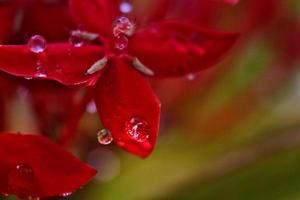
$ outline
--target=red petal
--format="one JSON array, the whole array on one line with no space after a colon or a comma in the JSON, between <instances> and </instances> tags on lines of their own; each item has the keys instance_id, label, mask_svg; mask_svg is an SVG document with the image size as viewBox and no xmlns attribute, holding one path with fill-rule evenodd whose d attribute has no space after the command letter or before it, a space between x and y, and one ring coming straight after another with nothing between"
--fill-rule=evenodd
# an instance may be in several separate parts
<instances>
[{"instance_id":1,"label":"red petal","mask_svg":"<svg viewBox=\"0 0 300 200\"><path fill-rule=\"evenodd\" d=\"M161 20L167 13L168 9L170 5L170 0L151 0L151 1L144 2L146 1L134 1L133 4L134 12L130 16L133 18L137 18L138 21L136 22L140 25L144 25L151 22Z\"/></svg>"},{"instance_id":2,"label":"red petal","mask_svg":"<svg viewBox=\"0 0 300 200\"><path fill-rule=\"evenodd\" d=\"M67 4L60 1L56 2L34 1L33 3L26 11L25 17L23 25L24 30L22 32L23 35L27 35L38 34L42 35L47 38L47 40L51 41L66 40L69 36L69 31L73 26L71 16L70 16Z\"/></svg>"},{"instance_id":3,"label":"red petal","mask_svg":"<svg viewBox=\"0 0 300 200\"><path fill-rule=\"evenodd\" d=\"M106 36L112 34L112 25L115 18L120 15L119 8L119 0L69 0L69 4L72 16L79 26L81 26L91 32L96 32Z\"/></svg>"},{"instance_id":4,"label":"red petal","mask_svg":"<svg viewBox=\"0 0 300 200\"><path fill-rule=\"evenodd\" d=\"M21 135L2 133L0 137L0 193L5 194L14 194L22 198L30 197L44 197L55 196L74 191L85 184L95 175L96 171L85 164L57 145L41 136L27 135Z\"/></svg>"},{"instance_id":5,"label":"red petal","mask_svg":"<svg viewBox=\"0 0 300 200\"><path fill-rule=\"evenodd\" d=\"M0 32L0 42L4 42L7 40L8 40L12 33L13 25L14 18L16 13L16 9L10 4L3 3L3 6L0 2L0 27L1 25Z\"/></svg>"},{"instance_id":6,"label":"red petal","mask_svg":"<svg viewBox=\"0 0 300 200\"><path fill-rule=\"evenodd\" d=\"M98 60L104 57L104 50L98 46L83 46L79 48L74 47L68 44L48 44L45 52L41 54L35 54L29 51L28 46L14 46L4 45L0 46L0 70L17 76L21 76L29 79L36 78L55 80L65 85L76 85L80 84L87 85L93 85L98 79L102 72L101 70L91 75L86 75L87 70Z\"/></svg>"},{"instance_id":7,"label":"red petal","mask_svg":"<svg viewBox=\"0 0 300 200\"><path fill-rule=\"evenodd\" d=\"M148 156L151 152L156 142L158 133L160 114L160 103L154 94L147 80L124 61L117 59L110 68L108 68L104 75L100 80L95 95L95 99L102 123L103 123L104 127L110 130L117 145L130 152L138 155L142 157ZM136 124L137 122L141 122L136 127L137 132L135 132L136 139L130 135L130 125Z\"/></svg>"},{"instance_id":8,"label":"red petal","mask_svg":"<svg viewBox=\"0 0 300 200\"><path fill-rule=\"evenodd\" d=\"M240 0L213 0L211 1L221 2L219 3L224 3L228 4L233 5L237 4L239 1Z\"/></svg>"},{"instance_id":9,"label":"red petal","mask_svg":"<svg viewBox=\"0 0 300 200\"><path fill-rule=\"evenodd\" d=\"M129 50L132 56L137 57L143 64L152 69L157 77L169 77L185 75L188 73L192 73L210 67L220 61L223 56L234 45L239 35L235 33L223 33L199 28L191 25L174 22L162 22L164 23L157 24L140 31L134 36L130 42Z\"/></svg>"},{"instance_id":10,"label":"red petal","mask_svg":"<svg viewBox=\"0 0 300 200\"><path fill-rule=\"evenodd\" d=\"M78 90L71 88L67 87L63 87L59 84L55 82L49 81L39 80L31 81L25 81L25 86L29 89L30 93L30 98L33 110L37 121L36 121L39 128L39 132L44 133L42 134L53 138L57 138L55 134L60 127L66 122L68 118L73 117L72 113L73 113L75 105L75 99Z\"/></svg>"}]
</instances>

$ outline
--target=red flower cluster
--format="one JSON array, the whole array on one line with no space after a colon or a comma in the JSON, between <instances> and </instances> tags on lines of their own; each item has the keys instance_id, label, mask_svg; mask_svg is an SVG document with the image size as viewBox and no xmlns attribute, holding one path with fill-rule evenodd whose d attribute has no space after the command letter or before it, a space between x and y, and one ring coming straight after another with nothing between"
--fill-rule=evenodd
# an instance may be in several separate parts
<instances>
[{"instance_id":1,"label":"red flower cluster","mask_svg":"<svg viewBox=\"0 0 300 200\"><path fill-rule=\"evenodd\" d=\"M15 76L31 79L41 79L54 80L66 86L79 87L86 87L88 91L86 97L74 110L78 111L70 121L72 128L67 127L63 135L63 144L67 140L81 116L86 105L91 100L95 101L102 124L106 128L99 133L99 143L108 144L112 141L121 148L142 157L148 156L153 149L158 135L160 116L160 103L153 92L148 82L147 77L157 77L162 78L182 76L208 68L220 61L237 40L239 34L219 32L185 22L168 19L167 14L170 2L166 0L159 0L151 1L150 10L146 13L136 5L129 1L109 0L70 0L68 5L72 16L79 29L72 31L68 42L54 43L47 43L44 37L52 41L56 38L62 38L53 35L59 32L64 36L62 25L54 27L53 23L48 23L49 18L33 16L33 13L40 14L40 5L35 12L26 12L33 9L43 1L33 1L17 0L12 4L5 4L1 6L0 15L6 15L5 19L2 23L6 30L12 30L17 17L20 13L20 9L28 15L30 20L24 20L30 25L25 30L19 25L17 35L36 31L27 29L42 23L47 25L40 32L46 34L32 36L28 41L28 45L0 45L0 70ZM41 197L59 195L73 191L85 183L94 175L94 171L77 160L54 144L40 136L0 134L0 175L1 179L0 190L3 194L15 194L21 197ZM10 34L6 31L1 31L1 39L7 39ZM55 10L52 4L44 8L44 13ZM226 3L235 4L237 0L221 0ZM68 20L62 24L72 24ZM220 0L202 0L206 1L222 1Z\"/></svg>"}]
</instances>

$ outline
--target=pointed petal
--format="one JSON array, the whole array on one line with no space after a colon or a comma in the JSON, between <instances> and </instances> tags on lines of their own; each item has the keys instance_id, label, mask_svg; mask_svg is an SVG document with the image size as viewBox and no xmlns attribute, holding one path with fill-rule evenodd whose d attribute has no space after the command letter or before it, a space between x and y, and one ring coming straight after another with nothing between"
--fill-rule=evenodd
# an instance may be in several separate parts
<instances>
[{"instance_id":1,"label":"pointed petal","mask_svg":"<svg viewBox=\"0 0 300 200\"><path fill-rule=\"evenodd\" d=\"M71 13L74 19L78 25L91 32L95 32L99 33L103 36L107 36L112 34L112 26L114 19L120 15L119 8L119 0L69 0L69 4Z\"/></svg>"},{"instance_id":2,"label":"pointed petal","mask_svg":"<svg viewBox=\"0 0 300 200\"><path fill-rule=\"evenodd\" d=\"M97 89L95 92L95 100L101 120L105 128L110 130L116 144L127 151L143 157L148 156L152 151L157 139L160 115L160 103L154 94L147 80L124 61L116 60L110 68L109 67L99 82Z\"/></svg>"},{"instance_id":3,"label":"pointed petal","mask_svg":"<svg viewBox=\"0 0 300 200\"><path fill-rule=\"evenodd\" d=\"M24 77L28 79L37 78L42 79L55 80L65 85L93 85L98 79L102 72L101 70L93 74L87 75L86 72L96 61L104 56L104 50L99 46L90 46L88 45L76 48L68 44L49 44L44 53L39 54L35 54L29 51L29 49L24 45L17 46L11 45L0 45L0 70L16 76Z\"/></svg>"},{"instance_id":4,"label":"pointed petal","mask_svg":"<svg viewBox=\"0 0 300 200\"><path fill-rule=\"evenodd\" d=\"M73 192L85 184L95 175L96 171L82 162L60 147L44 137L35 135L22 135L3 133L0 136L0 193L5 194L14 194L22 198L33 197L45 197L62 195L65 193Z\"/></svg>"},{"instance_id":5,"label":"pointed petal","mask_svg":"<svg viewBox=\"0 0 300 200\"><path fill-rule=\"evenodd\" d=\"M151 26L135 34L129 44L129 50L132 56L136 57L146 66L154 71L155 76L160 77L167 77L180 76L195 72L210 67L220 61L224 54L234 45L239 35L235 33L224 33L203 29L190 25L184 24L177 22L171 22L169 21Z\"/></svg>"}]
</instances>

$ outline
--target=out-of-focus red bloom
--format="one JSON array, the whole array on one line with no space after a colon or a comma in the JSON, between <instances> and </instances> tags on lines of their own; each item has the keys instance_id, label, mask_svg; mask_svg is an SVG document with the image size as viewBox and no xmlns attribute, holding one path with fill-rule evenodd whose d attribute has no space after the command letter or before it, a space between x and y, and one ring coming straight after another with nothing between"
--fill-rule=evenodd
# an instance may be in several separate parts
<instances>
[{"instance_id":1,"label":"out-of-focus red bloom","mask_svg":"<svg viewBox=\"0 0 300 200\"><path fill-rule=\"evenodd\" d=\"M153 23L144 25L138 21L134 22L128 18L133 15L130 4L126 8L117 0L100 0L94 1L70 0L69 4L72 15L76 22L84 31L79 30L73 32L71 40L72 44L46 44L42 37L36 36L30 42L28 46L0 46L0 65L2 70L11 74L24 77L55 80L65 85L95 86L91 97L95 100L102 123L111 133L116 144L128 151L143 157L148 156L155 144L158 132L160 113L160 104L150 87L146 77L172 77L181 76L207 68L217 63L222 57L233 45L238 37L237 33L225 33L204 29L191 24L183 23L179 21L169 21L159 20L167 10L159 7L146 18ZM88 44L83 44L83 39L90 40ZM93 41L102 45L92 45ZM157 1L162 5L165 1ZM18 60L13 59L18 56Z\"/></svg>"},{"instance_id":2,"label":"out-of-focus red bloom","mask_svg":"<svg viewBox=\"0 0 300 200\"><path fill-rule=\"evenodd\" d=\"M1 27L0 32L0 42L6 42L9 40L13 42L21 42L27 39L29 35L36 34L41 34L45 36L48 40L53 41L62 40L67 38L69 30L72 26L72 22L67 8L67 0L48 1L36 0L10 0L8 1L0 2L0 23Z\"/></svg>"},{"instance_id":3,"label":"out-of-focus red bloom","mask_svg":"<svg viewBox=\"0 0 300 200\"><path fill-rule=\"evenodd\" d=\"M36 197L65 196L76 190L85 184L95 175L96 171L79 160L55 144L41 136L33 135L23 135L8 133L2 133L0 136L0 189L0 193L7 195L14 194L21 198Z\"/></svg>"}]
</instances>

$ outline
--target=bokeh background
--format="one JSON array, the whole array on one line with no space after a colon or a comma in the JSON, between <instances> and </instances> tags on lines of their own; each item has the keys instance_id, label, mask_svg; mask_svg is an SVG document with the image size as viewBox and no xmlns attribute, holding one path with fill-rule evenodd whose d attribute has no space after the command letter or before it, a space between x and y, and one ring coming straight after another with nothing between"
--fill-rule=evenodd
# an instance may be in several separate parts
<instances>
[{"instance_id":1,"label":"bokeh background","mask_svg":"<svg viewBox=\"0 0 300 200\"><path fill-rule=\"evenodd\" d=\"M237 44L221 63L214 67L197 74L190 74L186 77L166 80L150 80L162 103L163 107L160 135L156 148L149 158L141 159L117 148L113 145L102 146L97 143L97 133L101 127L93 102L89 103L85 114L80 123L76 137L69 146L69 150L100 171L94 180L77 192L68 197L51 199L97 200L172 199L187 199L258 200L262 199L283 200L300 199L300 50L300 0L242 0L235 6L218 5L213 2L210 6L211 11L206 13L198 7L194 10L194 0L183 1L175 0L168 17L191 21L200 25L235 32L241 32L241 37ZM7 123L10 130L34 132L38 130L37 123L30 100L31 91L19 86L6 109L9 119ZM63 95L57 94L56 98L49 100L49 104L59 107ZM141 6L147 7L144 1L140 1ZM58 124L52 125L53 132Z\"/></svg>"}]
</instances>

